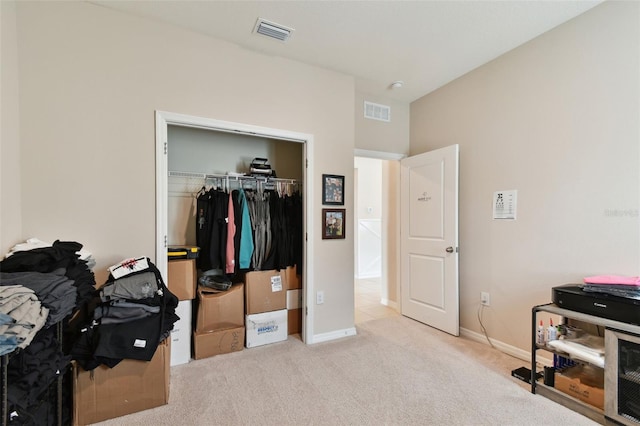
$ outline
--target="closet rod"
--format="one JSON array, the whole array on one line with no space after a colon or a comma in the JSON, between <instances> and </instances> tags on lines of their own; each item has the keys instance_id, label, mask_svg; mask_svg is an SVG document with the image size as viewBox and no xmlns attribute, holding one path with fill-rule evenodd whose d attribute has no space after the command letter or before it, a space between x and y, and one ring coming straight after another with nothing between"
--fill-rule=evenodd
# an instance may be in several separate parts
<instances>
[{"instance_id":1,"label":"closet rod","mask_svg":"<svg viewBox=\"0 0 640 426\"><path fill-rule=\"evenodd\" d=\"M295 179L278 178L240 175L216 174L199 173L191 172L169 171L169 177L176 177L197 178L204 179L215 178L219 179L242 180L257 180L267 182L282 182L295 184L299 182Z\"/></svg>"}]
</instances>

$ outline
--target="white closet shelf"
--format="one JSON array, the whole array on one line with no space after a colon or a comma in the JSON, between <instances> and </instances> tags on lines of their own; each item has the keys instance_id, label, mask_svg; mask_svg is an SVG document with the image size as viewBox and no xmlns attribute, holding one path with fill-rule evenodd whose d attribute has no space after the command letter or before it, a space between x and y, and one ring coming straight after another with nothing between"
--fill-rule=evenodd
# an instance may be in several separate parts
<instances>
[{"instance_id":1,"label":"white closet shelf","mask_svg":"<svg viewBox=\"0 0 640 426\"><path fill-rule=\"evenodd\" d=\"M300 183L295 179L265 177L244 175L224 174L198 173L196 172L169 171L169 177L178 177L202 179L218 179L241 180L256 180L270 182Z\"/></svg>"}]
</instances>

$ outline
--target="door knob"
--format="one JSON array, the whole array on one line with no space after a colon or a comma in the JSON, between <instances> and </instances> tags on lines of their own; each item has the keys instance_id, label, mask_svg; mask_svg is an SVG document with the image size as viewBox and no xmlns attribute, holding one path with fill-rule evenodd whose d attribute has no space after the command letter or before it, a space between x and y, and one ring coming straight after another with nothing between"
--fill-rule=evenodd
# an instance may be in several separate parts
<instances>
[{"instance_id":1,"label":"door knob","mask_svg":"<svg viewBox=\"0 0 640 426\"><path fill-rule=\"evenodd\" d=\"M450 246L451 247L447 247L446 250L447 253L452 253L454 252L454 248Z\"/></svg>"}]
</instances>

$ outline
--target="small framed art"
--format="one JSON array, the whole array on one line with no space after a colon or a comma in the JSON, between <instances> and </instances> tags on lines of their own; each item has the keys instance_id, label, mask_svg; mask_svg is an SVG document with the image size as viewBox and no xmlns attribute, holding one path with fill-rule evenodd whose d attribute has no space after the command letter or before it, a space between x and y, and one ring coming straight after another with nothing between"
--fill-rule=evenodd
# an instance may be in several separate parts
<instances>
[{"instance_id":1,"label":"small framed art","mask_svg":"<svg viewBox=\"0 0 640 426\"><path fill-rule=\"evenodd\" d=\"M345 239L346 209L322 209L323 224L322 227L322 239Z\"/></svg>"},{"instance_id":2,"label":"small framed art","mask_svg":"<svg viewBox=\"0 0 640 426\"><path fill-rule=\"evenodd\" d=\"M322 204L329 205L344 205L344 176L323 174L322 176L323 180L323 200Z\"/></svg>"}]
</instances>

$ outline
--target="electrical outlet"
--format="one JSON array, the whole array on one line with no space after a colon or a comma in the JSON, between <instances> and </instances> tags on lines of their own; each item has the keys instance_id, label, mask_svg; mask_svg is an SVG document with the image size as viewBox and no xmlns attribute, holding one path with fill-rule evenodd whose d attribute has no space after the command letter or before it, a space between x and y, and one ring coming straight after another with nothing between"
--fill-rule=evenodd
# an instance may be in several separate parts
<instances>
[{"instance_id":1,"label":"electrical outlet","mask_svg":"<svg viewBox=\"0 0 640 426\"><path fill-rule=\"evenodd\" d=\"M324 303L324 292L322 291L318 291L316 295L316 304L318 304L319 305Z\"/></svg>"},{"instance_id":2,"label":"electrical outlet","mask_svg":"<svg viewBox=\"0 0 640 426\"><path fill-rule=\"evenodd\" d=\"M480 300L482 305L486 306L490 306L490 294L487 292L481 292L481 298Z\"/></svg>"}]
</instances>

